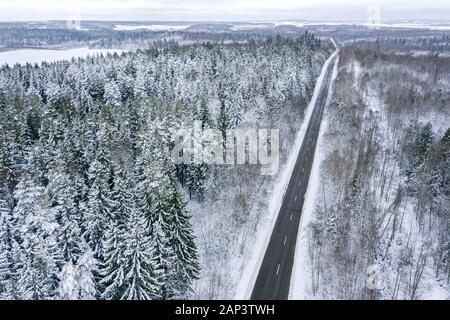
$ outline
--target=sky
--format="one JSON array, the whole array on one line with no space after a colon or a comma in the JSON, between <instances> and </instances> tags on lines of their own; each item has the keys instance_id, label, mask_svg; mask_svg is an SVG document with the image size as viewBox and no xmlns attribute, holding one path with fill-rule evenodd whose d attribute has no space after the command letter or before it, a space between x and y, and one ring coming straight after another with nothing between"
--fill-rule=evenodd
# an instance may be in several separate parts
<instances>
[{"instance_id":1,"label":"sky","mask_svg":"<svg viewBox=\"0 0 450 320\"><path fill-rule=\"evenodd\" d=\"M63 0L0 0L0 21L70 20L78 16L82 20L137 20L160 21L230 21L283 20L294 19L332 21L341 20L350 21L366 21L376 11L382 21L403 20L450 20L450 0L444 0L308 0Z\"/></svg>"}]
</instances>

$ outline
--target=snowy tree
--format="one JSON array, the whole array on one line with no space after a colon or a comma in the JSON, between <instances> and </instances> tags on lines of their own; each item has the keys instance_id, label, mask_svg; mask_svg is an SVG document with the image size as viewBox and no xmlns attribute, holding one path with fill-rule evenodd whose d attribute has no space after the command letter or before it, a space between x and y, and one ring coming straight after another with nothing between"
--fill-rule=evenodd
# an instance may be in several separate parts
<instances>
[{"instance_id":1,"label":"snowy tree","mask_svg":"<svg viewBox=\"0 0 450 320\"><path fill-rule=\"evenodd\" d=\"M121 95L119 87L116 82L112 81L105 83L105 85L104 100L108 106L115 107L120 106L121 102Z\"/></svg>"},{"instance_id":2,"label":"snowy tree","mask_svg":"<svg viewBox=\"0 0 450 320\"><path fill-rule=\"evenodd\" d=\"M57 283L58 271L58 266L61 262L62 256L56 241L56 230L58 227L53 211L48 208L44 188L33 185L33 183L26 175L20 183L17 191L14 195L18 202L13 212L13 216L17 221L21 221L19 231L22 240L20 244L21 247L20 258L21 267L18 272L20 276L18 283L18 289L23 299L45 299L53 296ZM23 197L24 193L28 196Z\"/></svg>"},{"instance_id":3,"label":"snowy tree","mask_svg":"<svg viewBox=\"0 0 450 320\"><path fill-rule=\"evenodd\" d=\"M134 200L133 187L130 178L123 162L124 161L120 161L115 172L114 182L114 186L112 192L112 198L114 207L112 208L111 213L112 217L118 225L123 225L127 220L134 208Z\"/></svg>"},{"instance_id":4,"label":"snowy tree","mask_svg":"<svg viewBox=\"0 0 450 320\"><path fill-rule=\"evenodd\" d=\"M424 163L433 143L433 135L431 123L427 123L423 128L421 128L416 137L412 146L412 154L411 167L407 170L407 175L412 178L421 167Z\"/></svg>"},{"instance_id":5,"label":"snowy tree","mask_svg":"<svg viewBox=\"0 0 450 320\"><path fill-rule=\"evenodd\" d=\"M138 71L134 85L134 96L137 101L140 101L144 99L146 95L145 78L145 73L142 71Z\"/></svg>"},{"instance_id":6,"label":"snowy tree","mask_svg":"<svg viewBox=\"0 0 450 320\"><path fill-rule=\"evenodd\" d=\"M135 209L128 221L127 235L125 240L127 248L126 252L125 263L124 286L125 290L121 298L131 300L142 300L157 299L161 298L160 293L161 284L166 280L161 276L154 244L148 234L146 228L145 217Z\"/></svg>"},{"instance_id":7,"label":"snowy tree","mask_svg":"<svg viewBox=\"0 0 450 320\"><path fill-rule=\"evenodd\" d=\"M0 238L0 299L7 298L11 279L12 275L12 267L10 259L10 255L11 253L5 241Z\"/></svg>"},{"instance_id":8,"label":"snowy tree","mask_svg":"<svg viewBox=\"0 0 450 320\"><path fill-rule=\"evenodd\" d=\"M87 205L83 223L84 235L88 243L98 258L102 256L102 244L104 237L104 229L111 217L111 209L113 206L112 198L109 184L107 180L109 178L106 176L107 168L99 161L96 160L91 164L89 172L90 176L93 181L88 194Z\"/></svg>"},{"instance_id":9,"label":"snowy tree","mask_svg":"<svg viewBox=\"0 0 450 320\"><path fill-rule=\"evenodd\" d=\"M118 227L116 222L112 221L111 220L105 234L105 240L103 245L104 251L104 263L100 270L101 279L99 283L103 288L101 296L104 299L120 299L123 293L124 279L124 263L126 246L125 239L125 230Z\"/></svg>"},{"instance_id":10,"label":"snowy tree","mask_svg":"<svg viewBox=\"0 0 450 320\"><path fill-rule=\"evenodd\" d=\"M174 185L170 200L170 218L171 222L170 243L174 253L175 258L173 262L172 268L174 272L174 277L170 286L171 291L170 296L175 297L183 297L190 288L191 282L199 277L200 268L195 241L189 215L186 208L186 204L184 203L181 195Z\"/></svg>"},{"instance_id":11,"label":"snowy tree","mask_svg":"<svg viewBox=\"0 0 450 320\"><path fill-rule=\"evenodd\" d=\"M76 300L80 297L78 296L77 283L77 273L76 268L70 260L69 262L64 265L61 272L60 277L59 286L57 290L58 296L60 299L67 300Z\"/></svg>"},{"instance_id":12,"label":"snowy tree","mask_svg":"<svg viewBox=\"0 0 450 320\"><path fill-rule=\"evenodd\" d=\"M95 274L97 271L97 261L94 256L93 253L87 245L83 243L80 245L83 249L84 253L79 258L77 265L75 265L70 261L63 266L60 276L60 280L57 292L60 299L69 300L93 300L97 295L96 283L95 278Z\"/></svg>"}]
</instances>

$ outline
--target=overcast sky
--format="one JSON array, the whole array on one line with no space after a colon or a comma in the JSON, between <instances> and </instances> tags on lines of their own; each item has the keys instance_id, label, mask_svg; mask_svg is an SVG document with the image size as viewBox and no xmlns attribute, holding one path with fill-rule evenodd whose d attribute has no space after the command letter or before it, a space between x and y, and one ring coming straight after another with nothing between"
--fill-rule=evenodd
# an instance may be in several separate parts
<instances>
[{"instance_id":1,"label":"overcast sky","mask_svg":"<svg viewBox=\"0 0 450 320\"><path fill-rule=\"evenodd\" d=\"M33 20L70 19L79 12L82 20L143 20L166 21L236 21L259 20L296 19L323 20L367 20L376 4L382 21L394 20L417 19L450 20L450 0L380 0L376 1L364 0L63 0L0 0L0 21L24 21Z\"/></svg>"}]
</instances>

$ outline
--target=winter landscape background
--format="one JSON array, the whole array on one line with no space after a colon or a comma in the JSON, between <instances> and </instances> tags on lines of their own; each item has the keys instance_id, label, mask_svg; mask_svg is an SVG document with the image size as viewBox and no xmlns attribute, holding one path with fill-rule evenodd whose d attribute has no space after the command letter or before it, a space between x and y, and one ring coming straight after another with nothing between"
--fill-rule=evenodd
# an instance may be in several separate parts
<instances>
[{"instance_id":1,"label":"winter landscape background","mask_svg":"<svg viewBox=\"0 0 450 320\"><path fill-rule=\"evenodd\" d=\"M0 22L0 299L248 299L306 129L326 65L336 49L339 59L333 72L332 89L327 100L297 242L290 294L291 299L449 299L450 260L450 25L444 21L397 21L376 24L297 20L217 22L82 21L73 28L61 19L43 22ZM176 142L171 139L177 130L190 126L200 120L203 134L210 128L219 129L226 140L227 129L280 129L280 170L273 176L260 175L260 165L239 165L175 164L171 152ZM374 289L368 285L370 269L380 278Z\"/></svg>"}]
</instances>

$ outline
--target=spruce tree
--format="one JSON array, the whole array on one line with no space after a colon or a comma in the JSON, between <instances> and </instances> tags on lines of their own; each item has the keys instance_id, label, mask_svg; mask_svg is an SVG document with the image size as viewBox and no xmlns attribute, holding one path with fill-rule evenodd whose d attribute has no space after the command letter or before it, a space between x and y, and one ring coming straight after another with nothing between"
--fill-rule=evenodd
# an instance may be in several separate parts
<instances>
[{"instance_id":1,"label":"spruce tree","mask_svg":"<svg viewBox=\"0 0 450 320\"><path fill-rule=\"evenodd\" d=\"M114 221L120 226L124 225L129 217L135 205L134 200L133 187L127 171L123 162L124 161L120 161L115 171L114 182L112 193L113 207L111 211L111 216Z\"/></svg>"},{"instance_id":2,"label":"spruce tree","mask_svg":"<svg viewBox=\"0 0 450 320\"><path fill-rule=\"evenodd\" d=\"M194 234L190 220L190 216L181 195L174 182L173 187L173 191L170 198L170 219L171 225L170 240L170 244L174 254L174 259L172 267L174 272L174 276L171 280L170 287L171 291L169 296L183 298L190 288L193 280L198 279L200 271L199 261L195 241Z\"/></svg>"},{"instance_id":3,"label":"spruce tree","mask_svg":"<svg viewBox=\"0 0 450 320\"><path fill-rule=\"evenodd\" d=\"M125 230L118 227L116 222L110 220L105 234L105 238L103 246L104 250L104 262L99 271L101 278L99 283L102 288L101 299L111 299L115 300L120 299L124 291L124 279L125 273L124 269L126 245L125 240Z\"/></svg>"},{"instance_id":4,"label":"spruce tree","mask_svg":"<svg viewBox=\"0 0 450 320\"><path fill-rule=\"evenodd\" d=\"M57 244L56 237L56 231L58 227L53 211L49 209L44 188L35 185L26 174L22 179L14 196L18 201L13 213L14 218L22 222L19 230L17 230L21 236L20 247L20 266L18 272L19 277L18 282L18 289L20 296L24 299L47 299L53 296L57 285L58 280L59 266L62 260L62 255Z\"/></svg>"},{"instance_id":5,"label":"spruce tree","mask_svg":"<svg viewBox=\"0 0 450 320\"><path fill-rule=\"evenodd\" d=\"M96 159L91 165L89 172L89 176L93 181L88 193L87 206L83 221L84 235L88 243L98 259L102 256L102 245L104 237L104 229L111 217L111 210L114 205L112 199L110 187L108 179L108 171L106 166Z\"/></svg>"},{"instance_id":6,"label":"spruce tree","mask_svg":"<svg viewBox=\"0 0 450 320\"><path fill-rule=\"evenodd\" d=\"M164 280L161 275L154 243L151 239L147 232L145 220L144 216L135 209L128 221L126 238L125 242L127 247L126 251L124 269L125 269L124 282L124 292L120 299L137 300L152 300L161 298L160 289Z\"/></svg>"}]
</instances>

